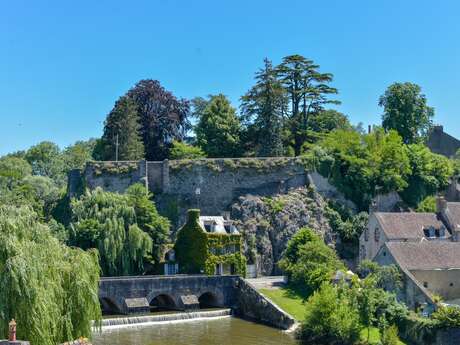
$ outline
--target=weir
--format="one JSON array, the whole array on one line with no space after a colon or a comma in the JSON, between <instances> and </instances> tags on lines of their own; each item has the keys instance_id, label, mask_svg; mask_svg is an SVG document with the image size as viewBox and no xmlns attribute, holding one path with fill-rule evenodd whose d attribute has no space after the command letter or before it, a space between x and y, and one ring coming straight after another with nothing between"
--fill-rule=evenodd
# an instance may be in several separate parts
<instances>
[{"instance_id":1,"label":"weir","mask_svg":"<svg viewBox=\"0 0 460 345\"><path fill-rule=\"evenodd\" d=\"M228 317L232 315L232 311L229 307L224 309L204 311L186 312L177 312L168 314L132 316L124 317L119 317L103 319L101 323L101 328L114 328L127 326L144 325L153 324L161 322L168 322L181 321L205 319L211 318Z\"/></svg>"}]
</instances>

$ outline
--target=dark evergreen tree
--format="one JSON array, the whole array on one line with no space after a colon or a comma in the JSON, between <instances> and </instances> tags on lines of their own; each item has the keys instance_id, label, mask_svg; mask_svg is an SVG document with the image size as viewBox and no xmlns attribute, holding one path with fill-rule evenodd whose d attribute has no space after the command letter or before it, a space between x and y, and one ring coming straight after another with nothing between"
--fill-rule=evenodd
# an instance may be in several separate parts
<instances>
[{"instance_id":1,"label":"dark evergreen tree","mask_svg":"<svg viewBox=\"0 0 460 345\"><path fill-rule=\"evenodd\" d=\"M248 123L248 139L256 151L256 155L261 156L279 156L283 155L282 131L282 123L287 104L286 93L277 79L276 73L270 60L265 59L263 68L256 73L256 83L242 98L242 103L241 108L243 116Z\"/></svg>"},{"instance_id":2,"label":"dark evergreen tree","mask_svg":"<svg viewBox=\"0 0 460 345\"><path fill-rule=\"evenodd\" d=\"M145 149L145 157L149 160L162 160L168 157L168 153L174 139L175 140L182 141L185 137L186 133L190 128L190 124L187 118L190 111L190 105L188 101L184 99L177 99L173 94L162 87L159 82L155 80L148 79L139 81L126 95L135 102L140 119L141 127L141 133Z\"/></svg>"},{"instance_id":3,"label":"dark evergreen tree","mask_svg":"<svg viewBox=\"0 0 460 345\"><path fill-rule=\"evenodd\" d=\"M325 104L337 104L340 102L329 99L330 94L338 94L338 90L328 85L333 79L333 75L329 73L322 73L318 72L319 66L311 60L299 55L292 55L284 58L282 62L277 68L278 78L287 91L290 100L289 119L289 128L291 132L295 154L300 154L302 144L307 140L307 132L310 116L320 112Z\"/></svg>"},{"instance_id":4,"label":"dark evergreen tree","mask_svg":"<svg viewBox=\"0 0 460 345\"><path fill-rule=\"evenodd\" d=\"M102 150L102 158L105 160L116 160L118 151L118 160L137 160L144 157L144 146L140 134L140 129L139 116L134 101L123 95L116 103L114 107L107 117L104 128L104 133L100 145L97 149Z\"/></svg>"},{"instance_id":5,"label":"dark evergreen tree","mask_svg":"<svg viewBox=\"0 0 460 345\"><path fill-rule=\"evenodd\" d=\"M240 137L241 129L241 125L235 110L231 105L229 100L224 95L221 94L211 97L201 114L198 114L199 118L199 122L195 128L198 145L204 150L208 157L238 157L241 153Z\"/></svg>"}]
</instances>

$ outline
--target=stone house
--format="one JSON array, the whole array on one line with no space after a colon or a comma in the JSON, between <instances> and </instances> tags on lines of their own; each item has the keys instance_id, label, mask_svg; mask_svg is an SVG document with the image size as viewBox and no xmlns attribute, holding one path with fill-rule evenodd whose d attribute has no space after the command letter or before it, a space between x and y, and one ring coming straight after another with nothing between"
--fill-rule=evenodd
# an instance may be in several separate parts
<instances>
[{"instance_id":1,"label":"stone house","mask_svg":"<svg viewBox=\"0 0 460 345\"><path fill-rule=\"evenodd\" d=\"M433 295L438 295L447 303L457 304L460 297L460 203L454 202L446 202L444 198L437 198L437 213L415 213L411 212L393 213L375 212L370 215L368 226L360 237L360 260L372 260L382 265L396 264L402 272L404 277L404 285L400 298L404 300L409 307L414 308L426 306L434 307Z\"/></svg>"},{"instance_id":2,"label":"stone house","mask_svg":"<svg viewBox=\"0 0 460 345\"><path fill-rule=\"evenodd\" d=\"M168 252L169 260L173 253L175 261L170 260L169 262L177 266L180 273L197 274L204 273L210 275L226 275L230 274L245 275L246 267L246 260L242 252L242 237L231 220L227 220L220 216L200 216L200 210L189 210L186 224L177 232L177 239L173 251Z\"/></svg>"}]
</instances>

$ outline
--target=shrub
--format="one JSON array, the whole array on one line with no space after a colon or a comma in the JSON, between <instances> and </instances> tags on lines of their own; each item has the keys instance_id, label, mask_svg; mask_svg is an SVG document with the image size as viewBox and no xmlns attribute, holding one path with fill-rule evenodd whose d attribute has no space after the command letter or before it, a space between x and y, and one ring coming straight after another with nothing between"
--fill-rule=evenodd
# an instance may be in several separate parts
<instances>
[{"instance_id":1,"label":"shrub","mask_svg":"<svg viewBox=\"0 0 460 345\"><path fill-rule=\"evenodd\" d=\"M202 158L206 157L206 154L198 147L193 146L182 142L177 141L173 141L172 146L172 147L169 154L169 158L174 160L187 159L195 159Z\"/></svg>"},{"instance_id":2,"label":"shrub","mask_svg":"<svg viewBox=\"0 0 460 345\"><path fill-rule=\"evenodd\" d=\"M384 330L381 337L381 341L382 345L399 345L398 328L394 325L392 325Z\"/></svg>"},{"instance_id":3,"label":"shrub","mask_svg":"<svg viewBox=\"0 0 460 345\"><path fill-rule=\"evenodd\" d=\"M326 283L308 299L306 304L305 319L302 323L298 336L301 344L310 345L322 344L337 345L344 345L353 344L359 339L361 326L359 320L359 315L358 311L348 299L346 295L340 292L338 288Z\"/></svg>"}]
</instances>

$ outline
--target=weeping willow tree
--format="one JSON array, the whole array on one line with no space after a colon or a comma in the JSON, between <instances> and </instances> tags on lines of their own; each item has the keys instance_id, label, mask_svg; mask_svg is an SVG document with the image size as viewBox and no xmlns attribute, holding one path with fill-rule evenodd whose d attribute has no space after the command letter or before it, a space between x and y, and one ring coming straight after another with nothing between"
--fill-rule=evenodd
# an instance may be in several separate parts
<instances>
[{"instance_id":1,"label":"weeping willow tree","mask_svg":"<svg viewBox=\"0 0 460 345\"><path fill-rule=\"evenodd\" d=\"M114 193L106 192L99 188L93 191L89 191L78 200L72 200L71 207L72 211L71 236L71 243L82 248L98 248L100 257L100 264L104 275L126 275L142 273L143 269L144 258L148 257L152 251L152 239L148 234L140 229L136 222L136 213L127 196Z\"/></svg>"},{"instance_id":2,"label":"weeping willow tree","mask_svg":"<svg viewBox=\"0 0 460 345\"><path fill-rule=\"evenodd\" d=\"M99 321L101 317L98 295L99 269L97 251L86 251L76 248L69 248L57 240L46 225L40 223L36 214L27 207L0 206L0 338L6 338L8 330L8 323L13 317L18 322L18 338L29 340L32 345L53 345L91 334L91 320Z\"/></svg>"}]
</instances>

